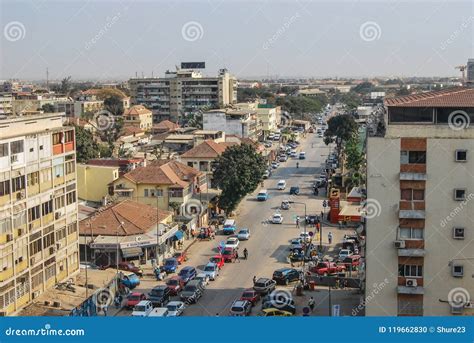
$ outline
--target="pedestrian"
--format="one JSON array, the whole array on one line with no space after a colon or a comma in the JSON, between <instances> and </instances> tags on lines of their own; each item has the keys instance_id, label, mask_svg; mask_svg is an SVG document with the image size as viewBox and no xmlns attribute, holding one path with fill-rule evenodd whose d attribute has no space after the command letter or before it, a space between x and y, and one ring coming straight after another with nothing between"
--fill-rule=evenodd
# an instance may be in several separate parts
<instances>
[{"instance_id":1,"label":"pedestrian","mask_svg":"<svg viewBox=\"0 0 474 343\"><path fill-rule=\"evenodd\" d=\"M236 250L235 253L235 261L239 261L240 264L240 260L238 250Z\"/></svg>"},{"instance_id":2,"label":"pedestrian","mask_svg":"<svg viewBox=\"0 0 474 343\"><path fill-rule=\"evenodd\" d=\"M107 315L108 306L106 305L105 304L103 308L104 316L108 316Z\"/></svg>"},{"instance_id":3,"label":"pedestrian","mask_svg":"<svg viewBox=\"0 0 474 343\"><path fill-rule=\"evenodd\" d=\"M257 280L256 276L253 276L253 282L254 286Z\"/></svg>"},{"instance_id":4,"label":"pedestrian","mask_svg":"<svg viewBox=\"0 0 474 343\"><path fill-rule=\"evenodd\" d=\"M299 228L300 224L299 226L300 222L300 219L298 215L296 218L296 228Z\"/></svg>"},{"instance_id":5,"label":"pedestrian","mask_svg":"<svg viewBox=\"0 0 474 343\"><path fill-rule=\"evenodd\" d=\"M332 240L333 236L332 238L332 232L329 232L328 235L328 240L329 244L332 244Z\"/></svg>"},{"instance_id":6,"label":"pedestrian","mask_svg":"<svg viewBox=\"0 0 474 343\"><path fill-rule=\"evenodd\" d=\"M314 311L315 303L315 301L313 297L311 296L308 302L308 305L312 313Z\"/></svg>"},{"instance_id":7,"label":"pedestrian","mask_svg":"<svg viewBox=\"0 0 474 343\"><path fill-rule=\"evenodd\" d=\"M324 213L325 212L321 211L321 220L325 219L324 218Z\"/></svg>"}]
</instances>

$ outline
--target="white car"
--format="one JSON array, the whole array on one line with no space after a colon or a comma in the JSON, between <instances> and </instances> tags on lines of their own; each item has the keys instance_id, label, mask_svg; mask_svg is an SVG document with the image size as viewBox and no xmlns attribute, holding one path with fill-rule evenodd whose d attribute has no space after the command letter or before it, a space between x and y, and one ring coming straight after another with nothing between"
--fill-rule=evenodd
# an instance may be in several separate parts
<instances>
[{"instance_id":1,"label":"white car","mask_svg":"<svg viewBox=\"0 0 474 343\"><path fill-rule=\"evenodd\" d=\"M230 248L237 249L240 243L238 238L236 237L232 237L228 238L225 244L225 246L226 248Z\"/></svg>"},{"instance_id":2,"label":"white car","mask_svg":"<svg viewBox=\"0 0 474 343\"><path fill-rule=\"evenodd\" d=\"M168 316L173 317L180 316L184 311L185 307L185 303L181 301L170 301L166 306L168 310Z\"/></svg>"},{"instance_id":3,"label":"white car","mask_svg":"<svg viewBox=\"0 0 474 343\"><path fill-rule=\"evenodd\" d=\"M207 275L209 278L209 279L214 281L219 274L219 269L217 265L217 264L210 262L206 264L206 265L204 268L203 273Z\"/></svg>"},{"instance_id":4,"label":"white car","mask_svg":"<svg viewBox=\"0 0 474 343\"><path fill-rule=\"evenodd\" d=\"M210 277L207 273L201 272L196 275L196 277L192 280L200 280L203 287L207 286L209 283Z\"/></svg>"},{"instance_id":5,"label":"white car","mask_svg":"<svg viewBox=\"0 0 474 343\"><path fill-rule=\"evenodd\" d=\"M145 317L149 315L153 310L153 306L151 301L147 300L143 300L133 307L132 316L137 317Z\"/></svg>"},{"instance_id":6,"label":"white car","mask_svg":"<svg viewBox=\"0 0 474 343\"><path fill-rule=\"evenodd\" d=\"M166 307L156 307L158 308L153 308L153 309L148 315L148 317L166 317L170 316L170 313L168 308Z\"/></svg>"},{"instance_id":7,"label":"white car","mask_svg":"<svg viewBox=\"0 0 474 343\"><path fill-rule=\"evenodd\" d=\"M283 220L283 216L279 213L275 213L272 218L272 223L275 224L282 224Z\"/></svg>"},{"instance_id":8,"label":"white car","mask_svg":"<svg viewBox=\"0 0 474 343\"><path fill-rule=\"evenodd\" d=\"M286 187L286 181L284 180L279 180L278 184L277 185L277 189L280 190L284 190Z\"/></svg>"},{"instance_id":9,"label":"white car","mask_svg":"<svg viewBox=\"0 0 474 343\"><path fill-rule=\"evenodd\" d=\"M303 241L309 242L311 239L311 237L308 232L301 232L300 235L300 239Z\"/></svg>"},{"instance_id":10,"label":"white car","mask_svg":"<svg viewBox=\"0 0 474 343\"><path fill-rule=\"evenodd\" d=\"M340 260L344 260L347 257L353 255L353 252L351 250L347 249L341 249L339 253L339 258Z\"/></svg>"},{"instance_id":11,"label":"white car","mask_svg":"<svg viewBox=\"0 0 474 343\"><path fill-rule=\"evenodd\" d=\"M296 149L292 149L294 150L291 150L290 155L292 157L297 157L298 155Z\"/></svg>"},{"instance_id":12,"label":"white car","mask_svg":"<svg viewBox=\"0 0 474 343\"><path fill-rule=\"evenodd\" d=\"M250 230L246 228L243 228L238 232L237 237L240 240L248 240L250 237Z\"/></svg>"}]
</instances>

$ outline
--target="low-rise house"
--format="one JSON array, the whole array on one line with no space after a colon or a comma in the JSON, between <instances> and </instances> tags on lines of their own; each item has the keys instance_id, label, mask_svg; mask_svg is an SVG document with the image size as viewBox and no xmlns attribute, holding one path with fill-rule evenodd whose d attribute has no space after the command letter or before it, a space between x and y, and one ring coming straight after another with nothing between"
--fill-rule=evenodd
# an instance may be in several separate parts
<instances>
[{"instance_id":1,"label":"low-rise house","mask_svg":"<svg viewBox=\"0 0 474 343\"><path fill-rule=\"evenodd\" d=\"M151 132L154 134L172 133L173 132L179 128L179 124L169 121L171 120L164 120L152 126Z\"/></svg>"},{"instance_id":2,"label":"low-rise house","mask_svg":"<svg viewBox=\"0 0 474 343\"><path fill-rule=\"evenodd\" d=\"M152 111L151 111L142 105L135 105L126 110L123 115L124 123L125 125L129 125L137 127L142 130L147 131L152 128Z\"/></svg>"},{"instance_id":3,"label":"low-rise house","mask_svg":"<svg viewBox=\"0 0 474 343\"><path fill-rule=\"evenodd\" d=\"M247 137L256 139L261 133L258 122L257 113L255 109L237 109L227 108L225 109L221 109L211 110L203 113L203 130L209 130L224 131L227 135L232 134L241 137Z\"/></svg>"},{"instance_id":4,"label":"low-rise house","mask_svg":"<svg viewBox=\"0 0 474 343\"><path fill-rule=\"evenodd\" d=\"M88 164L77 164L77 172L78 194L79 199L94 203L103 203L105 198L110 194L109 184L118 179L120 174L118 165L113 166Z\"/></svg>"}]
</instances>

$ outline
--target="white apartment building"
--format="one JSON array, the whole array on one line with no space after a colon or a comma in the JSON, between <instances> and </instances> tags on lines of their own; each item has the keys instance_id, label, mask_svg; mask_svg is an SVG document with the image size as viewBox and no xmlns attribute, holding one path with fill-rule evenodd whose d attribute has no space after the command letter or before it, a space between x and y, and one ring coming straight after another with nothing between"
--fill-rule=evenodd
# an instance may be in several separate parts
<instances>
[{"instance_id":1,"label":"white apartment building","mask_svg":"<svg viewBox=\"0 0 474 343\"><path fill-rule=\"evenodd\" d=\"M232 106L240 110L248 110L255 111L257 116L259 126L265 135L265 136L269 133L277 130L280 121L281 115L281 107L255 101L256 102L238 103Z\"/></svg>"},{"instance_id":2,"label":"white apartment building","mask_svg":"<svg viewBox=\"0 0 474 343\"><path fill-rule=\"evenodd\" d=\"M236 78L229 73L226 69L221 69L216 77L206 77L202 75L200 71L189 69L178 69L175 71L167 71L164 78L134 78L129 80L129 84L131 93L131 103L142 105L153 111L153 122L157 123L163 120L170 120L177 123L184 115L197 112L201 110L206 110L223 107L236 102L237 96L237 83Z\"/></svg>"},{"instance_id":3,"label":"white apartment building","mask_svg":"<svg viewBox=\"0 0 474 343\"><path fill-rule=\"evenodd\" d=\"M384 137L369 137L367 145L367 206L375 210L367 217L366 236L366 297L372 296L372 301L366 301L366 316L424 316L473 315L474 279L474 88L455 88L442 91L417 94L385 100L386 112L385 116L386 132ZM456 302L464 297L465 302Z\"/></svg>"},{"instance_id":4,"label":"white apartment building","mask_svg":"<svg viewBox=\"0 0 474 343\"><path fill-rule=\"evenodd\" d=\"M467 84L471 86L474 86L474 59L468 59L467 66Z\"/></svg>"},{"instance_id":5,"label":"white apartment building","mask_svg":"<svg viewBox=\"0 0 474 343\"><path fill-rule=\"evenodd\" d=\"M219 109L208 111L203 113L203 130L214 131L223 131L227 135L235 135L241 138L248 138L257 139L261 132L259 129L257 114L255 110L241 110L226 108L228 109Z\"/></svg>"},{"instance_id":6,"label":"white apartment building","mask_svg":"<svg viewBox=\"0 0 474 343\"><path fill-rule=\"evenodd\" d=\"M12 100L13 102L12 94L10 93L0 93L0 115L11 114L12 112Z\"/></svg>"},{"instance_id":7,"label":"white apartment building","mask_svg":"<svg viewBox=\"0 0 474 343\"><path fill-rule=\"evenodd\" d=\"M0 119L0 315L12 315L35 299L49 288L75 275L79 270L77 212L75 135L73 127L63 127L64 114L54 113Z\"/></svg>"}]
</instances>

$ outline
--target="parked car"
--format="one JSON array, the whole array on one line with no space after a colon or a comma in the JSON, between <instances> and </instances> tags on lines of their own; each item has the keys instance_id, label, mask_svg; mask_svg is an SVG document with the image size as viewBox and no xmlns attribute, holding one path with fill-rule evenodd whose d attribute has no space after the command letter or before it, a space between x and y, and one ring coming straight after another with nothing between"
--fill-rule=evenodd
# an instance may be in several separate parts
<instances>
[{"instance_id":1,"label":"parked car","mask_svg":"<svg viewBox=\"0 0 474 343\"><path fill-rule=\"evenodd\" d=\"M264 143L264 146L267 148L271 148L272 146L272 142L270 141L268 141ZM269 138L270 140L270 137Z\"/></svg>"},{"instance_id":2,"label":"parked car","mask_svg":"<svg viewBox=\"0 0 474 343\"><path fill-rule=\"evenodd\" d=\"M187 255L187 253L183 251L184 252L176 252L173 254L173 258L174 258L178 261L179 265L188 260Z\"/></svg>"},{"instance_id":3,"label":"parked car","mask_svg":"<svg viewBox=\"0 0 474 343\"><path fill-rule=\"evenodd\" d=\"M231 237L229 238L228 238L225 244L226 249L228 247L235 249L237 249L240 243L238 238L236 237Z\"/></svg>"},{"instance_id":4,"label":"parked car","mask_svg":"<svg viewBox=\"0 0 474 343\"><path fill-rule=\"evenodd\" d=\"M271 175L271 174L269 170L265 170L262 176L263 179L266 179L270 177Z\"/></svg>"},{"instance_id":5,"label":"parked car","mask_svg":"<svg viewBox=\"0 0 474 343\"><path fill-rule=\"evenodd\" d=\"M305 152L300 152L299 154L299 158L300 160L305 159L306 159L306 155Z\"/></svg>"},{"instance_id":6,"label":"parked car","mask_svg":"<svg viewBox=\"0 0 474 343\"><path fill-rule=\"evenodd\" d=\"M134 307L132 312L132 316L137 317L143 317L147 316L151 313L153 309L153 305L151 301L147 300L142 300Z\"/></svg>"},{"instance_id":7,"label":"parked car","mask_svg":"<svg viewBox=\"0 0 474 343\"><path fill-rule=\"evenodd\" d=\"M243 240L248 240L250 237L250 230L247 228L243 228L238 232L237 237L238 239L242 241Z\"/></svg>"},{"instance_id":8,"label":"parked car","mask_svg":"<svg viewBox=\"0 0 474 343\"><path fill-rule=\"evenodd\" d=\"M251 311L252 305L249 301L243 300L236 300L232 305L230 311L230 315L233 316L247 316L249 315Z\"/></svg>"},{"instance_id":9,"label":"parked car","mask_svg":"<svg viewBox=\"0 0 474 343\"><path fill-rule=\"evenodd\" d=\"M212 263L215 263L220 270L224 265L225 263L224 257L222 255L218 254L219 255L215 255L208 260Z\"/></svg>"},{"instance_id":10,"label":"parked car","mask_svg":"<svg viewBox=\"0 0 474 343\"><path fill-rule=\"evenodd\" d=\"M262 310L273 308L275 308L283 311L288 312L294 315L296 312L296 308L295 303L293 299L286 299L272 298L269 296L267 296L262 299Z\"/></svg>"},{"instance_id":11,"label":"parked car","mask_svg":"<svg viewBox=\"0 0 474 343\"><path fill-rule=\"evenodd\" d=\"M290 189L290 195L298 195L300 193L300 189L299 186L292 186Z\"/></svg>"},{"instance_id":12,"label":"parked car","mask_svg":"<svg viewBox=\"0 0 474 343\"><path fill-rule=\"evenodd\" d=\"M126 307L129 309L131 309L139 303L140 301L145 300L146 300L146 295L142 293L138 292L132 292L134 293L130 293L127 298Z\"/></svg>"},{"instance_id":13,"label":"parked car","mask_svg":"<svg viewBox=\"0 0 474 343\"><path fill-rule=\"evenodd\" d=\"M288 285L290 282L297 281L300 279L300 274L296 269L290 268L280 268L282 269L275 270L273 274L272 279L278 284L284 284Z\"/></svg>"},{"instance_id":14,"label":"parked car","mask_svg":"<svg viewBox=\"0 0 474 343\"><path fill-rule=\"evenodd\" d=\"M270 317L271 316L284 316L284 317L288 316L292 316L292 313L282 310L274 308L269 308L262 310L262 316Z\"/></svg>"},{"instance_id":15,"label":"parked car","mask_svg":"<svg viewBox=\"0 0 474 343\"><path fill-rule=\"evenodd\" d=\"M172 273L176 272L179 264L178 260L175 258L169 258L164 261L164 265L163 268L166 273Z\"/></svg>"},{"instance_id":16,"label":"parked car","mask_svg":"<svg viewBox=\"0 0 474 343\"><path fill-rule=\"evenodd\" d=\"M309 233L304 231L300 233L300 239L304 242L309 242L311 241L311 237Z\"/></svg>"},{"instance_id":17,"label":"parked car","mask_svg":"<svg viewBox=\"0 0 474 343\"><path fill-rule=\"evenodd\" d=\"M175 277L172 277L166 281L166 284L170 290L170 294L173 295L178 295L179 292L183 289L185 284L183 280L178 276L173 276Z\"/></svg>"},{"instance_id":18,"label":"parked car","mask_svg":"<svg viewBox=\"0 0 474 343\"><path fill-rule=\"evenodd\" d=\"M290 208L290 202L289 200L286 200L282 201L280 208L283 210L289 210Z\"/></svg>"},{"instance_id":19,"label":"parked car","mask_svg":"<svg viewBox=\"0 0 474 343\"><path fill-rule=\"evenodd\" d=\"M196 280L197 281L190 281L184 288L180 296L181 300L187 303L195 303L202 297L204 289L203 288L201 284L201 282Z\"/></svg>"},{"instance_id":20,"label":"parked car","mask_svg":"<svg viewBox=\"0 0 474 343\"><path fill-rule=\"evenodd\" d=\"M354 254L351 250L347 249L341 249L339 252L338 258L342 261L343 260L347 257L352 255Z\"/></svg>"},{"instance_id":21,"label":"parked car","mask_svg":"<svg viewBox=\"0 0 474 343\"><path fill-rule=\"evenodd\" d=\"M283 220L283 216L279 213L275 213L272 218L272 223L275 224L282 224Z\"/></svg>"},{"instance_id":22,"label":"parked car","mask_svg":"<svg viewBox=\"0 0 474 343\"><path fill-rule=\"evenodd\" d=\"M184 283L188 283L190 281L195 277L197 273L195 268L190 266L187 266L182 269L181 270L178 275L184 282Z\"/></svg>"},{"instance_id":23,"label":"parked car","mask_svg":"<svg viewBox=\"0 0 474 343\"><path fill-rule=\"evenodd\" d=\"M203 272L204 273L208 276L210 280L215 280L219 274L219 269L217 265L217 264L210 262L205 265Z\"/></svg>"},{"instance_id":24,"label":"parked car","mask_svg":"<svg viewBox=\"0 0 474 343\"><path fill-rule=\"evenodd\" d=\"M148 294L148 300L151 301L154 307L162 307L168 303L170 299L171 292L169 287L165 285L161 285L154 287Z\"/></svg>"},{"instance_id":25,"label":"parked car","mask_svg":"<svg viewBox=\"0 0 474 343\"><path fill-rule=\"evenodd\" d=\"M301 247L302 246L302 242L303 242L301 238L295 238L297 239L292 239L290 242L290 244L289 249L292 250L297 247Z\"/></svg>"},{"instance_id":26,"label":"parked car","mask_svg":"<svg viewBox=\"0 0 474 343\"><path fill-rule=\"evenodd\" d=\"M271 167L274 169L278 168L279 166L279 162L275 161L271 163Z\"/></svg>"},{"instance_id":27,"label":"parked car","mask_svg":"<svg viewBox=\"0 0 474 343\"><path fill-rule=\"evenodd\" d=\"M169 311L167 307L156 307L146 316L151 317L168 317L169 315Z\"/></svg>"},{"instance_id":28,"label":"parked car","mask_svg":"<svg viewBox=\"0 0 474 343\"><path fill-rule=\"evenodd\" d=\"M124 286L130 289L133 289L140 285L140 280L138 276L136 274L132 273L123 273L123 275L120 281Z\"/></svg>"},{"instance_id":29,"label":"parked car","mask_svg":"<svg viewBox=\"0 0 474 343\"><path fill-rule=\"evenodd\" d=\"M223 228L223 233L226 235L234 234L236 230L236 225L235 220L231 219L227 219L224 223Z\"/></svg>"},{"instance_id":30,"label":"parked car","mask_svg":"<svg viewBox=\"0 0 474 343\"><path fill-rule=\"evenodd\" d=\"M168 316L173 317L180 316L184 311L185 307L185 303L181 301L171 301L166 306L169 312Z\"/></svg>"},{"instance_id":31,"label":"parked car","mask_svg":"<svg viewBox=\"0 0 474 343\"><path fill-rule=\"evenodd\" d=\"M317 223L318 221L318 216L316 215L308 215L307 217L306 215L305 222L308 224L313 225Z\"/></svg>"},{"instance_id":32,"label":"parked car","mask_svg":"<svg viewBox=\"0 0 474 343\"><path fill-rule=\"evenodd\" d=\"M240 299L240 300L244 300L248 301L253 305L255 305L261 298L260 293L259 293L253 289L246 289L243 293Z\"/></svg>"},{"instance_id":33,"label":"parked car","mask_svg":"<svg viewBox=\"0 0 474 343\"><path fill-rule=\"evenodd\" d=\"M346 268L344 265L339 265L333 262L323 261L324 262L320 262L315 266L311 268L310 267L310 272L312 272L322 276L326 276L335 274L341 272L345 272Z\"/></svg>"},{"instance_id":34,"label":"parked car","mask_svg":"<svg viewBox=\"0 0 474 343\"><path fill-rule=\"evenodd\" d=\"M258 278L254 284L253 289L257 292L261 294L266 294L270 293L275 290L276 281L266 278Z\"/></svg>"},{"instance_id":35,"label":"parked car","mask_svg":"<svg viewBox=\"0 0 474 343\"><path fill-rule=\"evenodd\" d=\"M134 266L136 265L132 262L128 262L124 261L119 263L118 268L120 270L132 272L140 277L143 276L143 271L140 267Z\"/></svg>"},{"instance_id":36,"label":"parked car","mask_svg":"<svg viewBox=\"0 0 474 343\"><path fill-rule=\"evenodd\" d=\"M359 267L360 263L360 255L350 255L352 256L347 256L342 262L348 271L349 270L355 270Z\"/></svg>"},{"instance_id":37,"label":"parked car","mask_svg":"<svg viewBox=\"0 0 474 343\"><path fill-rule=\"evenodd\" d=\"M264 189L262 189L257 195L257 200L260 201L266 201L268 198L268 191Z\"/></svg>"},{"instance_id":38,"label":"parked car","mask_svg":"<svg viewBox=\"0 0 474 343\"><path fill-rule=\"evenodd\" d=\"M209 275L203 272L200 273L199 272L193 280L197 280L201 282L204 289L209 283L210 278Z\"/></svg>"},{"instance_id":39,"label":"parked car","mask_svg":"<svg viewBox=\"0 0 474 343\"><path fill-rule=\"evenodd\" d=\"M286 187L286 181L284 180L279 180L278 184L277 185L277 189L280 190L284 190Z\"/></svg>"},{"instance_id":40,"label":"parked car","mask_svg":"<svg viewBox=\"0 0 474 343\"><path fill-rule=\"evenodd\" d=\"M231 248L225 248L223 252L222 251L222 255L223 257L225 262L231 262L235 261L236 257L236 254L235 249Z\"/></svg>"},{"instance_id":41,"label":"parked car","mask_svg":"<svg viewBox=\"0 0 474 343\"><path fill-rule=\"evenodd\" d=\"M280 155L279 158L279 162L286 162L288 160L288 156L286 155Z\"/></svg>"}]
</instances>

